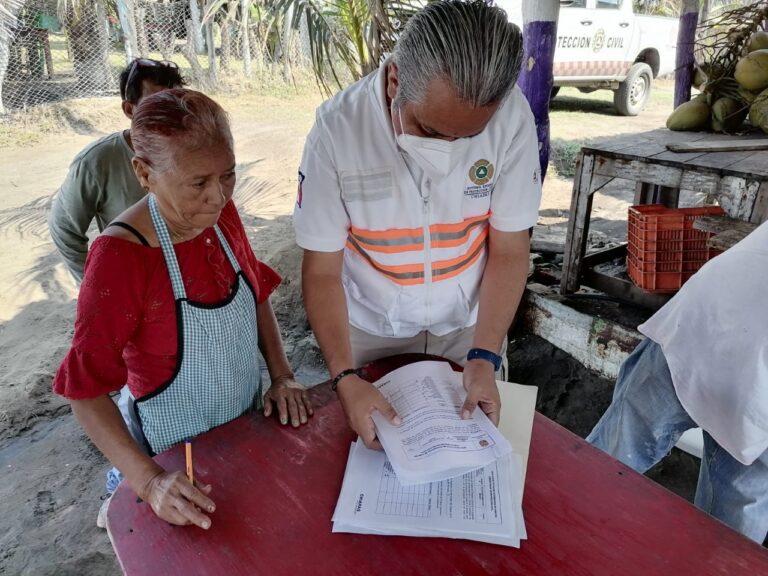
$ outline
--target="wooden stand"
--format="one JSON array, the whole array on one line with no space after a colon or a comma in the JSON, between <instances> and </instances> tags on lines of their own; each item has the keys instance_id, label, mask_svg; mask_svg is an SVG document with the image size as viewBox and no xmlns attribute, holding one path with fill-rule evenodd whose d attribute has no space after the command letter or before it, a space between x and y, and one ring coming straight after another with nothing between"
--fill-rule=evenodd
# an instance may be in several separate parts
<instances>
[{"instance_id":1,"label":"wooden stand","mask_svg":"<svg viewBox=\"0 0 768 576\"><path fill-rule=\"evenodd\" d=\"M582 147L574 183L564 258L560 293L572 293L585 285L649 308L658 309L671 296L644 292L629 281L599 273L594 266L626 255L626 245L586 255L586 248L594 194L617 178L635 182L634 204L662 203L670 207L677 207L681 189L706 193L710 201L719 203L730 218L758 224L768 219L768 151L735 151L675 153L667 149L668 144L700 141L724 143L764 138L762 133L751 136L738 136L677 132L663 129L616 139L602 144Z\"/></svg>"}]
</instances>

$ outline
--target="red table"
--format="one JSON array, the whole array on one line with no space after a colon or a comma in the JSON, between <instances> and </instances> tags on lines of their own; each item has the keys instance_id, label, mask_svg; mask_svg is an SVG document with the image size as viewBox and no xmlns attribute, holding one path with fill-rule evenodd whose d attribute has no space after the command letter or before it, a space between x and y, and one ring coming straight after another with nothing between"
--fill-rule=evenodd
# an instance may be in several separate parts
<instances>
[{"instance_id":1,"label":"red table","mask_svg":"<svg viewBox=\"0 0 768 576\"><path fill-rule=\"evenodd\" d=\"M146 503L138 503L135 494L123 484L113 495L107 517L109 534L123 571L130 575L331 575L397 576L415 574L455 575L496 574L593 576L602 575L768 575L768 551L711 518L677 496L588 445L583 440L539 414L535 416L523 506L529 538L517 549L459 540L331 534L331 516L336 505L352 435L338 403L327 384L310 391L317 408L310 424L295 431L257 414L244 416L195 440L195 473L198 478L212 484L217 507L210 530L172 526L158 519ZM167 469L184 469L184 447L176 447L156 458Z\"/></svg>"}]
</instances>

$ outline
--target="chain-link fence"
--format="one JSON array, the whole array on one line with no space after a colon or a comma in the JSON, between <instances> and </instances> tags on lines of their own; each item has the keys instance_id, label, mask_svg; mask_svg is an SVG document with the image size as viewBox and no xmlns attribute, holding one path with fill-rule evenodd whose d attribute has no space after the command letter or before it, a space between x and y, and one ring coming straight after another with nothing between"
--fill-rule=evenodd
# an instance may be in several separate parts
<instances>
[{"instance_id":1,"label":"chain-link fence","mask_svg":"<svg viewBox=\"0 0 768 576\"><path fill-rule=\"evenodd\" d=\"M289 82L292 78L292 66L305 64L308 60L308 44L304 28L296 33L267 14L264 2L249 0L28 0L0 0L0 112L77 97L118 94L118 74L132 58L139 56L176 62L191 86L206 90L238 85L237 80L254 80L266 70L277 71Z\"/></svg>"}]
</instances>

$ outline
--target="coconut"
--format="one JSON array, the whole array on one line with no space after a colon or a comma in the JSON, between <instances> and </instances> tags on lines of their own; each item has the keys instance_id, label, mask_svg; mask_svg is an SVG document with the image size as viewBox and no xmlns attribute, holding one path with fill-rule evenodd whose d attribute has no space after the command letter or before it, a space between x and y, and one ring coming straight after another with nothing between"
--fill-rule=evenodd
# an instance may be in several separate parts
<instances>
[{"instance_id":1,"label":"coconut","mask_svg":"<svg viewBox=\"0 0 768 576\"><path fill-rule=\"evenodd\" d=\"M747 114L749 109L737 100L726 97L718 99L712 106L711 112L712 116L712 129L717 132L724 132L728 133L735 132L742 124Z\"/></svg>"},{"instance_id":2,"label":"coconut","mask_svg":"<svg viewBox=\"0 0 768 576\"><path fill-rule=\"evenodd\" d=\"M768 32L764 31L755 31L750 37L747 43L747 51L750 53L759 50L764 49L768 49Z\"/></svg>"},{"instance_id":3,"label":"coconut","mask_svg":"<svg viewBox=\"0 0 768 576\"><path fill-rule=\"evenodd\" d=\"M738 89L738 94L747 104L751 104L758 97L758 93L747 90L740 86Z\"/></svg>"},{"instance_id":4,"label":"coconut","mask_svg":"<svg viewBox=\"0 0 768 576\"><path fill-rule=\"evenodd\" d=\"M750 105L749 114L750 122L756 127L760 127L764 132L768 133L768 89L759 94L751 106Z\"/></svg>"},{"instance_id":5,"label":"coconut","mask_svg":"<svg viewBox=\"0 0 768 576\"><path fill-rule=\"evenodd\" d=\"M710 119L710 108L706 101L706 96L702 94L692 100L682 104L676 108L668 118L666 124L667 128L674 131L697 131L706 129L709 125Z\"/></svg>"},{"instance_id":6,"label":"coconut","mask_svg":"<svg viewBox=\"0 0 768 576\"><path fill-rule=\"evenodd\" d=\"M692 87L698 88L707 82L708 77L705 71L696 65L692 79Z\"/></svg>"},{"instance_id":7,"label":"coconut","mask_svg":"<svg viewBox=\"0 0 768 576\"><path fill-rule=\"evenodd\" d=\"M768 87L768 49L760 49L748 54L739 60L736 66L734 76L735 80L745 89L753 91L760 91Z\"/></svg>"}]
</instances>

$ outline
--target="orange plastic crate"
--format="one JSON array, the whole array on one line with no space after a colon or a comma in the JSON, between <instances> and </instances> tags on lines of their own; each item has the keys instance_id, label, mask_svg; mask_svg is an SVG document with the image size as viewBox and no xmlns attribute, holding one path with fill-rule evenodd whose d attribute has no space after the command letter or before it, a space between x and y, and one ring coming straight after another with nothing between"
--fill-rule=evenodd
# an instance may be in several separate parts
<instances>
[{"instance_id":1,"label":"orange plastic crate","mask_svg":"<svg viewBox=\"0 0 768 576\"><path fill-rule=\"evenodd\" d=\"M715 206L696 208L669 208L660 204L631 206L628 213L628 232L627 265L628 275L637 286L649 292L675 292L697 271L710 259L721 252L707 248L707 241L713 234L693 229L693 222L699 217L709 215L724 215L722 208Z\"/></svg>"}]
</instances>

